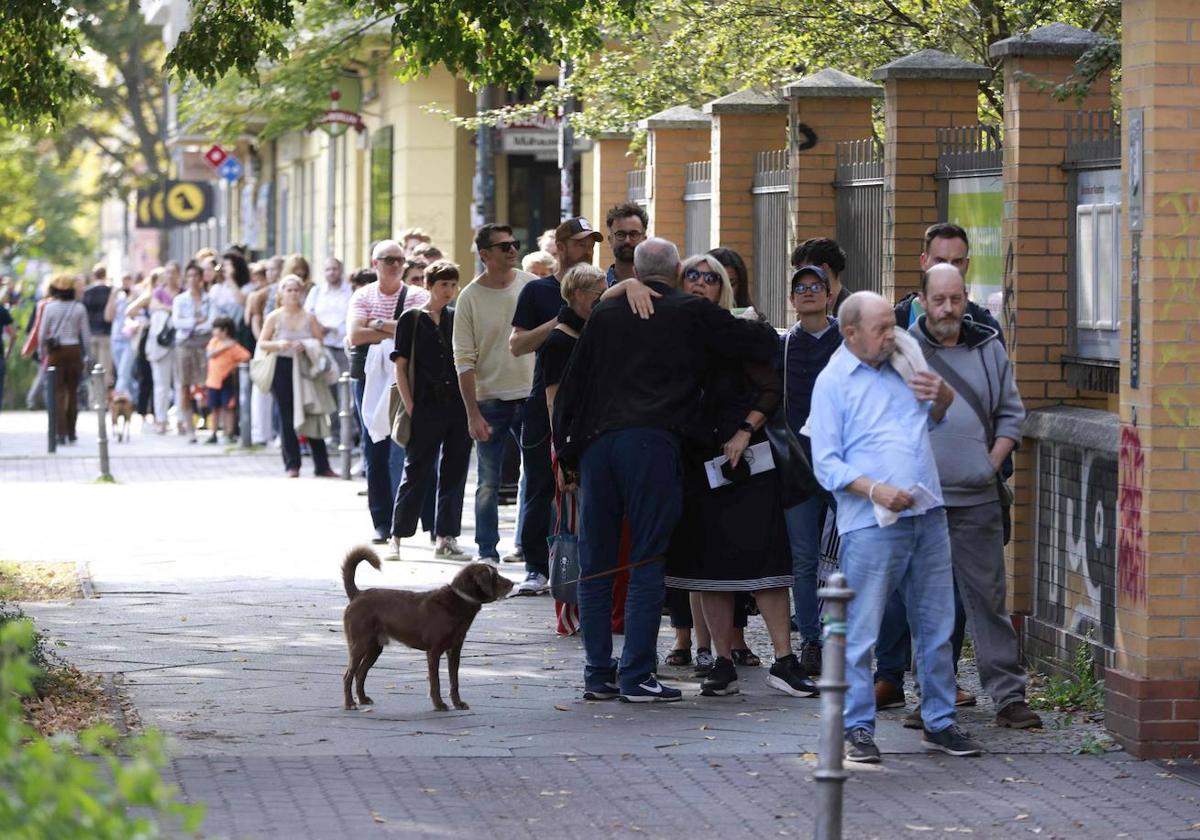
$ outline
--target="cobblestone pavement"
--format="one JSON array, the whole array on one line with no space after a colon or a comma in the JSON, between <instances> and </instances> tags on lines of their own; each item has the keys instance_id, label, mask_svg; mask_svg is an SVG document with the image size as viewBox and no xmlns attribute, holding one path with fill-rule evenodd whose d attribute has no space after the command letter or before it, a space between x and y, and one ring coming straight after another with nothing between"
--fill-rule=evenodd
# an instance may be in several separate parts
<instances>
[{"instance_id":1,"label":"cobblestone pavement","mask_svg":"<svg viewBox=\"0 0 1200 840\"><path fill-rule=\"evenodd\" d=\"M168 771L190 800L207 802L206 837L465 836L489 829L501 838L596 830L612 836L671 836L709 828L729 837L809 834L816 793L811 771L818 742L819 701L788 698L765 687L766 669L742 669L742 695L700 699L689 670L665 669L662 677L686 689L683 703L650 707L581 701L580 642L553 636L548 598L516 598L484 608L463 650L462 685L470 710L436 714L429 706L422 654L395 646L386 651L368 681L377 705L369 711L342 712L340 677L346 661L340 618L346 600L337 575L342 554L369 534L361 482L284 478L277 451L249 454L142 434L112 450L115 485L95 485L94 441L81 421L81 443L46 457L37 415L0 414L0 481L5 509L4 559L70 559L82 562L95 585L95 599L25 605L41 627L66 643L64 654L81 667L113 675L143 723L167 732L177 754ZM1200 789L1163 767L1113 752L1098 756L1075 754L1103 734L1098 724L1049 714L1045 731L1011 732L990 727L991 706L985 698L959 718L989 749L981 760L930 757L920 750L919 735L899 727L904 710L881 713L878 735L885 761L879 768L854 768L845 791L847 838L963 833L978 836L1188 838L1200 836ZM359 586L430 587L447 581L459 567L433 561L427 541L415 538L381 573L360 566ZM761 654L769 649L760 621L753 619L748 639ZM502 507L502 533L511 534L514 509ZM472 525L468 501L463 544L470 543ZM502 570L516 580L523 570L513 565ZM660 650L671 647L665 621Z\"/></svg>"}]
</instances>

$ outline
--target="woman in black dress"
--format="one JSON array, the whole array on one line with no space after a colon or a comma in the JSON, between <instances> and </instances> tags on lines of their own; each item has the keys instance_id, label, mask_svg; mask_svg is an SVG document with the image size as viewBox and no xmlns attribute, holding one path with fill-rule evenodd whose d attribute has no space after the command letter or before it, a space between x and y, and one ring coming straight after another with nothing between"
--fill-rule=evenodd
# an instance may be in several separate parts
<instances>
[{"instance_id":1,"label":"woman in black dress","mask_svg":"<svg viewBox=\"0 0 1200 840\"><path fill-rule=\"evenodd\" d=\"M770 457L763 428L767 419L778 407L782 394L781 380L770 365L742 365L717 363L704 388L703 409L709 439L693 445L685 458L684 512L668 553L667 586L699 592L717 657L700 689L704 696L737 694L737 674L732 655L735 592L753 592L771 638L775 656L767 682L776 689L797 697L815 696L817 689L800 668L790 642L790 591L793 581L790 548L784 519L777 471L771 468L751 474L750 463L754 457ZM725 268L713 256L699 255L684 261L681 290L707 298L726 309L733 309L734 294ZM703 463L719 457L727 459L730 483L712 489Z\"/></svg>"}]
</instances>

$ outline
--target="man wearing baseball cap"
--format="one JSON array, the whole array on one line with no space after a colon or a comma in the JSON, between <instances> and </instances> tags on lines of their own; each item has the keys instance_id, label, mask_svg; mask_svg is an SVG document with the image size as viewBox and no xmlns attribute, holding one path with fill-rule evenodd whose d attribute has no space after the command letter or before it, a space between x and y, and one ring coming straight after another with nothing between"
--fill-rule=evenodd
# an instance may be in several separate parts
<instances>
[{"instance_id":1,"label":"man wearing baseball cap","mask_svg":"<svg viewBox=\"0 0 1200 840\"><path fill-rule=\"evenodd\" d=\"M517 595L535 595L546 590L549 570L548 538L550 533L555 481L551 467L550 446L550 423L546 405L544 384L540 379L537 366L531 392L525 404L521 437L525 475L525 492L520 516L521 528L518 541L524 554L527 574L526 579L516 589ZM559 269L558 274L530 281L521 291L513 318L509 346L515 357L538 351L558 322L557 315L563 303L559 277L576 264L592 261L595 245L604 239L585 217L574 217L562 222L555 231Z\"/></svg>"}]
</instances>

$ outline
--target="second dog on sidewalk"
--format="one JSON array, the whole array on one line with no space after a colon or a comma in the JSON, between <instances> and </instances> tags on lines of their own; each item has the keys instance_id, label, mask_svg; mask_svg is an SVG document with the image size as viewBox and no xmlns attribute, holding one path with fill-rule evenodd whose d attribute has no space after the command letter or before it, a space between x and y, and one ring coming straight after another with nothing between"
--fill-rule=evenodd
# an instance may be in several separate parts
<instances>
[{"instance_id":1,"label":"second dog on sidewalk","mask_svg":"<svg viewBox=\"0 0 1200 840\"><path fill-rule=\"evenodd\" d=\"M426 651L431 700L436 711L449 710L441 698L439 668L442 653L447 653L451 701L457 710L470 708L459 696L458 668L464 639L482 604L507 596L514 584L488 564L474 563L463 568L448 585L426 592L374 588L360 591L354 581L356 565L365 560L377 570L381 569L379 556L369 547L359 546L349 551L342 565L343 581L350 602L344 613L344 629L349 652L349 662L343 681L345 710L356 708L351 691L353 681L360 704L373 705L364 688L366 676L388 642L394 640L414 649Z\"/></svg>"}]
</instances>

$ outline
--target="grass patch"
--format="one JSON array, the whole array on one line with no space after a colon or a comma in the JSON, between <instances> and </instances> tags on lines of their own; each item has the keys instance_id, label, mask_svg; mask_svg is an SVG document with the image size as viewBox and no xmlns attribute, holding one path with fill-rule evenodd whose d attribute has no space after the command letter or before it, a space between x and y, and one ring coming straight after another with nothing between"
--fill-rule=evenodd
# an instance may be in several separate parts
<instances>
[{"instance_id":1,"label":"grass patch","mask_svg":"<svg viewBox=\"0 0 1200 840\"><path fill-rule=\"evenodd\" d=\"M1103 710L1104 700L1104 681L1096 679L1091 631L1078 645L1070 663L1063 663L1067 676L1056 676L1034 675L1030 681L1029 705L1036 710L1071 712L1095 712Z\"/></svg>"},{"instance_id":2,"label":"grass patch","mask_svg":"<svg viewBox=\"0 0 1200 840\"><path fill-rule=\"evenodd\" d=\"M82 596L76 564L67 562L28 562L0 561L0 601L32 601L55 600L78 598Z\"/></svg>"}]
</instances>

